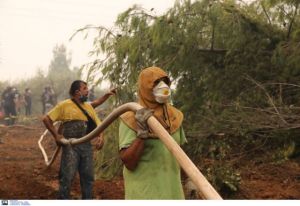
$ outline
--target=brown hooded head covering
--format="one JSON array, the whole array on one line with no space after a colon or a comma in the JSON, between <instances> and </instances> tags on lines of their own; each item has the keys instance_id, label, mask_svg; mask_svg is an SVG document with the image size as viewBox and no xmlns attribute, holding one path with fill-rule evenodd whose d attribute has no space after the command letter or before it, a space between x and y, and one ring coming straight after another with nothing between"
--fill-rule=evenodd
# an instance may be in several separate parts
<instances>
[{"instance_id":1,"label":"brown hooded head covering","mask_svg":"<svg viewBox=\"0 0 300 206\"><path fill-rule=\"evenodd\" d=\"M168 103L164 104L157 103L153 94L154 83L155 81L164 77L168 77L165 71L157 67L150 67L141 71L138 80L138 99L139 97L138 103L144 107L154 110L154 115L156 118L169 133L172 134L181 126L183 119L183 114L179 110L172 106ZM127 112L120 117L125 123L129 127L137 132L137 126L135 118L135 114L132 112Z\"/></svg>"}]
</instances>

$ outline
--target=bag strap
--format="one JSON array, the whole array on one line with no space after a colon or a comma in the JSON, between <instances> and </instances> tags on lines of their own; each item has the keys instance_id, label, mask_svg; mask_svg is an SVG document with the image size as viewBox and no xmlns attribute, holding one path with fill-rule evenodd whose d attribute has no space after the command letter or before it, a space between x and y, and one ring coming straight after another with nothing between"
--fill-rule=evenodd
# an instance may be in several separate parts
<instances>
[{"instance_id":1,"label":"bag strap","mask_svg":"<svg viewBox=\"0 0 300 206\"><path fill-rule=\"evenodd\" d=\"M95 124L95 122L90 116L87 111L80 106L74 99L71 99L78 107L84 114L87 118L89 122L90 121L93 121Z\"/></svg>"}]
</instances>

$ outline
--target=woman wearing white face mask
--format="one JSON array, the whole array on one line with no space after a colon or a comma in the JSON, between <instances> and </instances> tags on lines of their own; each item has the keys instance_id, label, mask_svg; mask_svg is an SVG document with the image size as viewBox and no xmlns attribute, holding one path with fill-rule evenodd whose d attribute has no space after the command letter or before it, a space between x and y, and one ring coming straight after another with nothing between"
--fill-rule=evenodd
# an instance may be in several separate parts
<instances>
[{"instance_id":1,"label":"woman wearing white face mask","mask_svg":"<svg viewBox=\"0 0 300 206\"><path fill-rule=\"evenodd\" d=\"M183 189L182 188L180 174L180 168L176 160L159 139L146 128L141 128L136 120L134 112L126 112L121 118L119 133L119 141L120 155L125 167L123 171L125 190L125 199L184 199ZM183 120L183 114L177 109L168 103L171 94L170 85L170 81L167 74L161 69L157 67L150 67L141 71L138 81L138 95L139 99L138 103L144 107L152 110L155 117L170 134L179 145L184 144L186 140L183 129L181 125ZM143 129L142 133L139 132Z\"/></svg>"},{"instance_id":2,"label":"woman wearing white face mask","mask_svg":"<svg viewBox=\"0 0 300 206\"><path fill-rule=\"evenodd\" d=\"M161 104L167 103L169 101L171 94L171 90L168 84L171 84L168 82L170 82L168 78L164 77L164 78L157 80L153 83L156 85L153 89L153 94L155 98L156 101Z\"/></svg>"}]
</instances>

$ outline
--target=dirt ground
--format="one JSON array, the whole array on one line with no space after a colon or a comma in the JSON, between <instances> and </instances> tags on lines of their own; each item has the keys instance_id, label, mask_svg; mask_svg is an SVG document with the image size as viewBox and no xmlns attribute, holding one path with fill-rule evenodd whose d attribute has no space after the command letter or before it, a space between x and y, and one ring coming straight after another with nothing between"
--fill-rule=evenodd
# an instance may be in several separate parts
<instances>
[{"instance_id":1,"label":"dirt ground","mask_svg":"<svg viewBox=\"0 0 300 206\"><path fill-rule=\"evenodd\" d=\"M2 142L0 145L0 160L1 164L0 171L0 199L56 199L58 187L58 174L59 162L57 159L50 169L46 169L42 155L37 143L41 135L45 129L39 122L34 125L28 126L17 125L8 127L4 126L0 126L0 138ZM241 167L241 172L242 180L239 191L230 198L233 199L300 199L300 158L282 162L279 164L251 162L244 163ZM124 199L124 187L122 177L118 177L110 181L96 180L94 187L94 197L97 199ZM80 199L80 186L77 176L71 193L73 199Z\"/></svg>"}]
</instances>

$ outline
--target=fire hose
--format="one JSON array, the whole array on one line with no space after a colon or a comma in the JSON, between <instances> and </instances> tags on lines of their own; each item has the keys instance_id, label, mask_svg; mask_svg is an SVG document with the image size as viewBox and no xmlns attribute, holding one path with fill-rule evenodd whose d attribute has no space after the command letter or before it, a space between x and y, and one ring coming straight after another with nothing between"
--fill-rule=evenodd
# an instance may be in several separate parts
<instances>
[{"instance_id":1,"label":"fire hose","mask_svg":"<svg viewBox=\"0 0 300 206\"><path fill-rule=\"evenodd\" d=\"M189 177L196 186L202 198L206 199L221 200L222 198L207 180L204 176L193 163L177 143L153 115L146 121L149 127L160 139L176 159L179 164ZM122 114L128 111L132 111L135 112L143 108L142 106L137 103L130 102L120 106L112 111L112 113L107 116L98 127L88 134L81 138L77 139L72 138L68 139L62 138L60 142L64 145L75 145L83 143L89 141L100 134L102 132L116 119ZM61 146L57 146L57 147L49 162L49 159L42 145L42 141L47 132L47 129L40 139L38 143L44 157L45 162L48 168L53 163L58 154L60 150Z\"/></svg>"}]
</instances>

